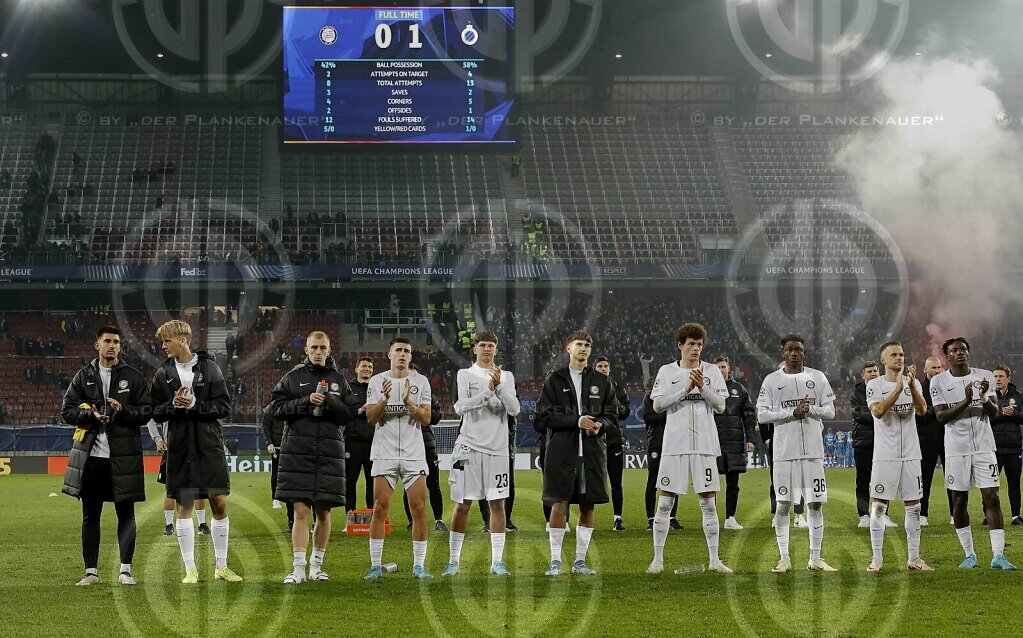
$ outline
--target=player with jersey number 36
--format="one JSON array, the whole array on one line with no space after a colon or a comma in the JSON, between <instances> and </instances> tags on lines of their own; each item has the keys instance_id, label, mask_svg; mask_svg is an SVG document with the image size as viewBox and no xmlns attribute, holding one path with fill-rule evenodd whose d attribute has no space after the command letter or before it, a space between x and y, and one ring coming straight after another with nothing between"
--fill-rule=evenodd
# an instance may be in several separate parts
<instances>
[{"instance_id":1,"label":"player with jersey number 36","mask_svg":"<svg viewBox=\"0 0 1023 638\"><path fill-rule=\"evenodd\" d=\"M784 366L765 377L757 403L757 417L760 424L774 423L773 447L774 451L773 479L777 493L777 508L774 523L780 559L773 572L782 573L791 570L789 550L790 510L793 503L798 503L801 497L805 498L809 511L810 556L807 569L811 571L837 572L821 558L824 525L823 506L827 501L827 489L824 469L823 420L835 418L835 395L823 371L803 366L806 352L803 338L794 334L781 338Z\"/></svg>"}]
</instances>

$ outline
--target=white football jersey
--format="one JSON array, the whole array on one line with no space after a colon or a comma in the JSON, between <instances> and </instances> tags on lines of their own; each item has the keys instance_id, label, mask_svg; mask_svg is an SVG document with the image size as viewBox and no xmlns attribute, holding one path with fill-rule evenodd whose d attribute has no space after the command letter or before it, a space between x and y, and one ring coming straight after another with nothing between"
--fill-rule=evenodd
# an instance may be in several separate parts
<instances>
[{"instance_id":1,"label":"white football jersey","mask_svg":"<svg viewBox=\"0 0 1023 638\"><path fill-rule=\"evenodd\" d=\"M891 461L922 460L922 455L916 425L916 415L911 389L904 378L903 388L898 399L889 411L881 418L874 417L874 442L873 461ZM897 383L889 381L882 375L869 381L866 386L866 400L869 407L886 401L895 389ZM913 383L918 393L923 393L919 380L914 379Z\"/></svg>"},{"instance_id":2,"label":"white football jersey","mask_svg":"<svg viewBox=\"0 0 1023 638\"><path fill-rule=\"evenodd\" d=\"M491 378L489 372L475 364L469 368L459 370L457 374L458 399L454 407L455 413L461 417L461 429L454 446L464 445L475 451L493 455L507 456L509 452L509 430L508 417L517 415L521 408L514 389L515 383L511 372L501 370L501 384L492 392L489 387Z\"/></svg>"},{"instance_id":3,"label":"white football jersey","mask_svg":"<svg viewBox=\"0 0 1023 638\"><path fill-rule=\"evenodd\" d=\"M696 454L720 456L721 452L713 409L699 389L695 389L668 408L661 452L662 456L686 454ZM695 369L681 367L681 363L677 361L659 368L651 394L651 399L676 394L688 386L690 374ZM716 365L700 361L700 365L708 391L726 400L728 396L728 390L724 378Z\"/></svg>"},{"instance_id":4,"label":"white football jersey","mask_svg":"<svg viewBox=\"0 0 1023 638\"><path fill-rule=\"evenodd\" d=\"M412 402L421 405L431 405L431 393L428 379L412 370L407 378L401 379L392 378L388 371L373 375L367 389L367 404L376 404L383 398L383 381L389 378L392 387L385 411L389 414L397 414L399 417L389 419L376 428L371 447L371 460L406 460L425 461L426 457L423 436L420 424L411 419L401 399L406 382L410 384L410 397Z\"/></svg>"},{"instance_id":5,"label":"white football jersey","mask_svg":"<svg viewBox=\"0 0 1023 638\"><path fill-rule=\"evenodd\" d=\"M993 375L990 371L978 368L970 368L970 373L962 377L953 376L949 369L931 378L930 389L932 404L951 406L964 400L966 386L973 384L973 401L957 418L944 425L944 443L946 456L962 456L982 452L996 452L996 447L990 421L981 406L985 398L981 395L980 382L987 378L989 385L987 396L998 398Z\"/></svg>"},{"instance_id":6,"label":"white football jersey","mask_svg":"<svg viewBox=\"0 0 1023 638\"><path fill-rule=\"evenodd\" d=\"M827 378L821 371L805 366L802 372L792 375L780 370L773 372L765 378L757 401L758 419L761 423L775 423L772 444L774 461L784 461L802 459L824 459L823 431L824 426L822 420L809 414L801 419L794 419L791 415L803 398L808 397L811 408L824 408L835 403L835 395ZM781 419L763 419L767 414L783 412L787 415Z\"/></svg>"}]
</instances>

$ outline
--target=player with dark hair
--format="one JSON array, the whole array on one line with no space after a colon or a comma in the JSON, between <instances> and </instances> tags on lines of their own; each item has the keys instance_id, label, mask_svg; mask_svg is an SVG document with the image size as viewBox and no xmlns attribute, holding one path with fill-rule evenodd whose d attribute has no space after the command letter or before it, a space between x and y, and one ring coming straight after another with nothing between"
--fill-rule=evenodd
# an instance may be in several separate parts
<instances>
[{"instance_id":1,"label":"player with dark hair","mask_svg":"<svg viewBox=\"0 0 1023 638\"><path fill-rule=\"evenodd\" d=\"M498 348L498 336L491 332L478 332L474 339L475 365L458 371L456 378L458 397L453 410L461 419L460 433L453 447L450 472L451 497L456 504L451 523L449 544L450 558L443 575L452 577L460 572L460 555L472 502L485 500L489 504L492 558L490 573L503 576L510 575L503 558L506 532L505 498L509 495L511 467L508 445L508 419L516 416L521 408L515 392L514 376L494 363Z\"/></svg>"},{"instance_id":2,"label":"player with dark hair","mask_svg":"<svg viewBox=\"0 0 1023 638\"><path fill-rule=\"evenodd\" d=\"M655 412L668 414L662 447L658 483L661 492L653 525L654 558L646 572L659 573L663 571L663 554L669 526L669 516L679 494L687 495L690 484L697 493L709 556L709 570L727 574L734 573L719 558L719 539L720 527L716 507L716 493L721 489L717 458L722 454L714 415L724 413L728 391L723 375L716 365L701 361L700 357L707 338L707 330L698 323L686 323L675 334L675 344L680 353L680 360L660 367L651 392Z\"/></svg>"},{"instance_id":3,"label":"player with dark hair","mask_svg":"<svg viewBox=\"0 0 1023 638\"><path fill-rule=\"evenodd\" d=\"M617 406L609 379L588 365L593 339L584 331L578 330L568 334L563 346L569 357L569 365L552 371L547 375L537 405L535 422L545 438L545 456L543 468L543 502L551 507L549 530L551 561L546 576L559 576L562 568L561 554L569 503L577 503L580 509L576 531L576 552L572 573L594 576L595 571L586 565L585 559L594 529L594 505L608 503L606 442L604 436L606 430L617 426Z\"/></svg>"},{"instance_id":4,"label":"player with dark hair","mask_svg":"<svg viewBox=\"0 0 1023 638\"><path fill-rule=\"evenodd\" d=\"M377 374L370 379L367 391L367 421L376 428L371 449L374 481L374 509L370 529L370 546L371 568L365 577L366 581L382 578L382 559L386 518L389 514L393 492L400 479L408 496L413 522L413 579L432 579L425 567L428 532L425 513L427 464L425 447L421 427L431 421L431 391L427 378L409 370L413 347L408 339L397 337L390 342L388 350L390 369Z\"/></svg>"},{"instance_id":5,"label":"player with dark hair","mask_svg":"<svg viewBox=\"0 0 1023 638\"><path fill-rule=\"evenodd\" d=\"M606 431L608 468L614 519L612 527L612 531L626 531L622 518L623 504L624 446L625 438L621 423L628 418L631 408L627 391L623 386L614 382L610 377L611 369L610 362L607 357L600 356L595 359L594 368L611 380L612 390L615 396L618 408L618 427Z\"/></svg>"},{"instance_id":6,"label":"player with dark hair","mask_svg":"<svg viewBox=\"0 0 1023 638\"><path fill-rule=\"evenodd\" d=\"M356 377L349 382L352 393L349 397L354 414L349 420L345 428L346 466L346 508L356 509L356 488L361 473L365 478L365 501L367 509L373 507L373 486L371 452L374 428L368 423L364 409L369 382L374 373L374 361L368 357L360 357L355 368Z\"/></svg>"},{"instance_id":7,"label":"player with dark hair","mask_svg":"<svg viewBox=\"0 0 1023 638\"><path fill-rule=\"evenodd\" d=\"M957 535L966 555L959 568L976 568L978 563L974 549L967 504L971 483L980 489L988 522L993 558L990 564L991 569L1014 570L1014 566L1004 557L1005 537L999 495L999 476L994 438L990 420L999 414L993 374L987 370L970 367L970 345L964 337L958 337L945 341L941 349L948 362L949 368L932 379L930 389L936 417L945 428L946 482L953 493L953 515Z\"/></svg>"},{"instance_id":8,"label":"player with dark hair","mask_svg":"<svg viewBox=\"0 0 1023 638\"><path fill-rule=\"evenodd\" d=\"M1021 500L1020 486L1021 472L1021 460L1020 456L1023 451L1023 433L1020 428L1023 424L1023 394L1011 382L1012 372L1008 365L1003 364L996 367L993 372L997 392L998 414L991 420L996 446L996 454L999 471L1005 471L1013 525L1023 525L1023 520L1020 516Z\"/></svg>"},{"instance_id":9,"label":"player with dark hair","mask_svg":"<svg viewBox=\"0 0 1023 638\"><path fill-rule=\"evenodd\" d=\"M274 497L277 489L280 461L280 449L282 444L285 422L264 409L261 416L261 428L266 444L266 449L271 455L271 472L270 481L274 507L279 509L282 501ZM284 500L288 523L285 533L289 535L293 534L294 518L294 504L289 500ZM197 507L201 501L197 501Z\"/></svg>"},{"instance_id":10,"label":"player with dark hair","mask_svg":"<svg viewBox=\"0 0 1023 638\"><path fill-rule=\"evenodd\" d=\"M280 453L280 466L275 498L293 502L295 518L292 528L293 569L282 582L289 585L307 581L306 571L310 513L315 517L313 529L313 547L309 561L308 580L325 581L330 578L322 569L326 547L330 537L332 508L345 505L344 425L353 415L346 399L351 392L347 382L336 368L332 358L329 336L321 331L313 331L307 337L305 347L306 360L287 373L272 391L266 412L286 422Z\"/></svg>"},{"instance_id":11,"label":"player with dark hair","mask_svg":"<svg viewBox=\"0 0 1023 638\"><path fill-rule=\"evenodd\" d=\"M730 530L743 530L735 517L738 503L739 490L739 475L746 472L747 454L755 450L756 422L756 410L745 387L731 376L731 368L728 358L724 356L718 356L713 360L724 378L728 392L724 413L714 415L722 454L718 458L718 470L725 475L726 485L726 515L724 528Z\"/></svg>"},{"instance_id":12,"label":"player with dark hair","mask_svg":"<svg viewBox=\"0 0 1023 638\"><path fill-rule=\"evenodd\" d=\"M152 385L153 421L167 424L167 496L177 502L177 537L186 573L183 584L198 583L198 573L194 557L194 542L195 532L191 517L195 499L207 499L213 515L211 529L216 560L215 579L238 583L243 579L227 566L229 539L228 496L231 488L220 420L231 415L231 400L223 374L211 355L202 350L191 351L191 327L185 321L173 320L160 326L155 334L168 358L156 372Z\"/></svg>"},{"instance_id":13,"label":"player with dark hair","mask_svg":"<svg viewBox=\"0 0 1023 638\"><path fill-rule=\"evenodd\" d=\"M100 521L104 502L113 502L118 521L117 532L120 555L119 584L133 585L132 564L136 538L134 503L145 500L145 490L140 429L147 423L151 402L147 381L138 370L120 361L121 331L113 326L103 326L97 331L95 345L98 357L79 370L66 391L60 414L65 423L76 427L61 492L81 500L83 518L81 536L85 575L77 584L81 587L100 583L98 564L101 532Z\"/></svg>"},{"instance_id":14,"label":"player with dark hair","mask_svg":"<svg viewBox=\"0 0 1023 638\"><path fill-rule=\"evenodd\" d=\"M942 366L938 357L928 357L924 363L924 375L921 381L922 390L927 406L927 411L916 419L917 429L922 455L921 464L923 487L923 495L921 503L921 526L928 526L929 501L931 486L939 458L943 469L946 467L944 448L944 426L938 423L934 411L930 388L931 379L942 372ZM945 489L950 517L950 524L954 524L951 515L953 510L952 491Z\"/></svg>"},{"instance_id":15,"label":"player with dark hair","mask_svg":"<svg viewBox=\"0 0 1023 638\"><path fill-rule=\"evenodd\" d=\"M923 489L920 462L921 454L914 416L925 414L926 406L920 383L916 378L916 366L905 366L905 356L901 342L891 341L881 346L880 355L886 374L867 382L866 399L874 419L874 435L875 439L870 483L873 500L870 511L870 533L873 556L867 571L879 572L883 563L883 542L888 504L898 492L905 504L905 523L908 552L907 568L911 570L926 572L934 571L920 558L920 503Z\"/></svg>"},{"instance_id":16,"label":"player with dark hair","mask_svg":"<svg viewBox=\"0 0 1023 638\"><path fill-rule=\"evenodd\" d=\"M821 558L824 522L822 505L828 501L823 461L823 419L835 418L835 395L828 380L821 371L804 366L805 347L803 338L795 334L781 338L784 366L768 375L763 382L757 404L759 423L774 423L772 475L777 494L777 510L774 523L780 555L779 563L772 571L780 573L791 570L789 551L789 512L793 502L804 497L809 511L810 556L807 568L812 571L837 571Z\"/></svg>"},{"instance_id":17,"label":"player with dark hair","mask_svg":"<svg viewBox=\"0 0 1023 638\"><path fill-rule=\"evenodd\" d=\"M645 424L647 449L647 480L645 490L645 503L647 518L647 531L653 531L657 493L657 480L659 473L661 450L663 446L663 438L667 420L667 413L657 413L653 407L653 403L649 391L644 397L643 403L638 411L638 415ZM678 504L677 498L670 514L669 525L671 529L682 530L683 527L676 517Z\"/></svg>"},{"instance_id":18,"label":"player with dark hair","mask_svg":"<svg viewBox=\"0 0 1023 638\"><path fill-rule=\"evenodd\" d=\"M858 527L867 529L870 525L870 481L874 451L874 417L867 403L866 388L868 383L880 375L879 366L876 361L870 360L862 363L860 373L861 381L857 382L850 398L850 405L853 416L853 424L851 434L853 439L856 479L855 484L856 503L858 519ZM898 526L885 514L884 521L887 527Z\"/></svg>"}]
</instances>

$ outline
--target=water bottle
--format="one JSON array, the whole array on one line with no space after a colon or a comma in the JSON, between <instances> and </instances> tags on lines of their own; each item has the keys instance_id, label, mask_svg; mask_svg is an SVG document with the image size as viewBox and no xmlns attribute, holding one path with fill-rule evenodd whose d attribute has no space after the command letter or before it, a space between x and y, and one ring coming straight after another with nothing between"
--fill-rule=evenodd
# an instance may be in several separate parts
<instances>
[{"instance_id":1,"label":"water bottle","mask_svg":"<svg viewBox=\"0 0 1023 638\"><path fill-rule=\"evenodd\" d=\"M316 391L317 394L326 395L328 390L328 385L326 380L322 380L317 384ZM313 410L313 416L318 417L322 417L324 411L322 406L316 406Z\"/></svg>"},{"instance_id":2,"label":"water bottle","mask_svg":"<svg viewBox=\"0 0 1023 638\"><path fill-rule=\"evenodd\" d=\"M382 565L382 571L389 574L397 572L398 566L396 563L391 562Z\"/></svg>"},{"instance_id":3,"label":"water bottle","mask_svg":"<svg viewBox=\"0 0 1023 638\"><path fill-rule=\"evenodd\" d=\"M701 564L695 564L693 565L688 565L680 567L674 570L674 574L679 575L686 575L702 573L706 571L705 565Z\"/></svg>"}]
</instances>

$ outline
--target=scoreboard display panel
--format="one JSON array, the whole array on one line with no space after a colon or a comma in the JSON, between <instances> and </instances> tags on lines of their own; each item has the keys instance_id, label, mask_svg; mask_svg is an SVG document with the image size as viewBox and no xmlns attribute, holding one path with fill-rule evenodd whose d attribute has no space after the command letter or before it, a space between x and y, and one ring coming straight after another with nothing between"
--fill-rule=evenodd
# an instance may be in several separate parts
<instances>
[{"instance_id":1,"label":"scoreboard display panel","mask_svg":"<svg viewBox=\"0 0 1023 638\"><path fill-rule=\"evenodd\" d=\"M515 144L508 121L514 104L513 41L515 12L513 7L421 7L287 6L283 10L284 66L283 128L285 144L316 145Z\"/></svg>"}]
</instances>

